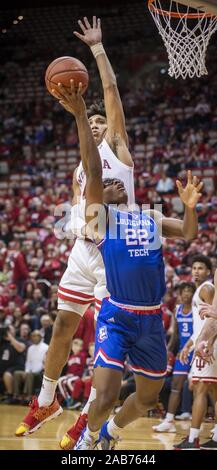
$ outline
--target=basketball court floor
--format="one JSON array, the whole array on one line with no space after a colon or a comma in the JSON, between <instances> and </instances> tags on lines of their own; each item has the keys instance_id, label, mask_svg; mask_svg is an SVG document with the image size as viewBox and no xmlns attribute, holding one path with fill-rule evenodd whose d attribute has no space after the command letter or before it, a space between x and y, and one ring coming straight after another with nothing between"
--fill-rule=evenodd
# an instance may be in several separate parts
<instances>
[{"instance_id":1,"label":"basketball court floor","mask_svg":"<svg viewBox=\"0 0 217 470\"><path fill-rule=\"evenodd\" d=\"M59 418L48 423L37 432L31 436L23 438L15 438L14 432L18 424L23 418L27 408L16 406L1 405L0 410L1 419L0 420L0 450L59 450L59 441L68 428L72 425L77 418L77 413L69 410L65 411ZM174 442L178 442L185 437L190 426L190 421L176 422L177 426L177 434L161 433L154 433L151 426L159 423L159 420L152 418L141 418L134 423L126 427L122 434L121 439L116 448L120 450L172 450ZM204 442L210 438L210 431L214 424L210 424L204 423L200 441Z\"/></svg>"}]
</instances>

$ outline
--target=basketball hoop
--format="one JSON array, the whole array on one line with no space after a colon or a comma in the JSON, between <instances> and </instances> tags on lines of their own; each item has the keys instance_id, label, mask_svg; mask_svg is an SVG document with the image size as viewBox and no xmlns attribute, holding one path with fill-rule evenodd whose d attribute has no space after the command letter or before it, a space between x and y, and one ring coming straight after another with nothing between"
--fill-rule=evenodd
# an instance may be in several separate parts
<instances>
[{"instance_id":1,"label":"basketball hoop","mask_svg":"<svg viewBox=\"0 0 217 470\"><path fill-rule=\"evenodd\" d=\"M181 77L184 79L187 77L200 77L209 74L205 64L206 52L211 36L217 29L217 16L203 12L198 9L192 8L188 6L181 8L180 4L173 0L167 0L168 9L164 10L161 5L161 0L148 0L148 7L166 47L169 61L169 76L177 78ZM165 5L165 0L162 1Z\"/></svg>"}]
</instances>

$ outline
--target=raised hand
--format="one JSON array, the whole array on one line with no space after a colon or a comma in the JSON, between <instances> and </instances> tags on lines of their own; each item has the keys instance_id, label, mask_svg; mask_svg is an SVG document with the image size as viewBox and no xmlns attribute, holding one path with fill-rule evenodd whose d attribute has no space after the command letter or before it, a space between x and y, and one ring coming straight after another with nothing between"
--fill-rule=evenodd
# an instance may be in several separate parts
<instances>
[{"instance_id":1,"label":"raised hand","mask_svg":"<svg viewBox=\"0 0 217 470\"><path fill-rule=\"evenodd\" d=\"M79 19L78 23L83 33L84 34L74 31L73 34L80 39L86 44L89 46L92 46L101 42L102 40L101 22L100 18L96 18L96 16L93 16L92 23L92 27L90 24L86 16L83 18L83 22Z\"/></svg>"},{"instance_id":2,"label":"raised hand","mask_svg":"<svg viewBox=\"0 0 217 470\"><path fill-rule=\"evenodd\" d=\"M213 344L212 344L208 341L197 341L195 347L194 356L193 360L195 357L199 357L209 364L212 364L214 360L213 349Z\"/></svg>"},{"instance_id":3,"label":"raised hand","mask_svg":"<svg viewBox=\"0 0 217 470\"><path fill-rule=\"evenodd\" d=\"M65 109L76 117L77 116L86 113L86 106L84 101L81 95L82 89L82 83L79 83L79 87L75 87L74 80L72 79L71 78L70 83L71 87L70 92L60 83L58 83L58 87L59 89L58 91L54 89L53 88L52 93L59 101L59 102Z\"/></svg>"},{"instance_id":4,"label":"raised hand","mask_svg":"<svg viewBox=\"0 0 217 470\"><path fill-rule=\"evenodd\" d=\"M184 364L188 364L189 360L188 357L190 353L190 348L188 347L184 347L181 351L179 357L180 362L184 365Z\"/></svg>"},{"instance_id":5,"label":"raised hand","mask_svg":"<svg viewBox=\"0 0 217 470\"><path fill-rule=\"evenodd\" d=\"M197 177L198 176L192 176L192 172L188 169L187 176L187 184L184 188L182 184L178 179L176 183L181 201L182 200L183 204L189 208L194 209L196 206L199 200L202 195L201 190L203 186L203 182L200 182Z\"/></svg>"}]
</instances>

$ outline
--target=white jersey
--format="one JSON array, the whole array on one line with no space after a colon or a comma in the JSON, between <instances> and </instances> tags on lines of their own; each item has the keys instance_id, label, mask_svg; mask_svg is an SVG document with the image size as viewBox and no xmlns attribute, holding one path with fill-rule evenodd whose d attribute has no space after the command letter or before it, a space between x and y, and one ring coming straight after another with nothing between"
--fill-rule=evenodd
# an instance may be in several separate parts
<instances>
[{"instance_id":1,"label":"white jersey","mask_svg":"<svg viewBox=\"0 0 217 470\"><path fill-rule=\"evenodd\" d=\"M103 179L110 178L117 178L123 181L126 191L128 195L128 205L135 204L134 181L134 168L130 167L119 160L115 155L105 139L99 144L98 148L102 163L102 175ZM83 166L81 161L77 170L76 178L78 183L80 187L82 197L84 197L84 193L86 184L86 177Z\"/></svg>"},{"instance_id":2,"label":"white jersey","mask_svg":"<svg viewBox=\"0 0 217 470\"><path fill-rule=\"evenodd\" d=\"M104 138L101 143L98 147L99 152L102 162L102 175L103 179L110 178L117 178L123 181L126 191L128 195L128 205L135 204L134 181L134 168L127 165L122 162L117 158ZM80 187L81 194L81 198L80 203L73 206L71 212L71 224L70 222L71 229L74 235L81 237L82 229L85 225L85 199L84 195L86 183L86 176L83 167L82 162L79 163L76 174L76 179Z\"/></svg>"},{"instance_id":3,"label":"white jersey","mask_svg":"<svg viewBox=\"0 0 217 470\"><path fill-rule=\"evenodd\" d=\"M214 285L210 282L212 281L206 281L200 285L197 289L193 297L192 302L193 322L193 334L191 338L195 346L195 343L204 325L205 325L206 319L201 319L199 313L199 312L201 308L205 303L200 297L200 292L202 288L206 285L212 286L214 289Z\"/></svg>"}]
</instances>

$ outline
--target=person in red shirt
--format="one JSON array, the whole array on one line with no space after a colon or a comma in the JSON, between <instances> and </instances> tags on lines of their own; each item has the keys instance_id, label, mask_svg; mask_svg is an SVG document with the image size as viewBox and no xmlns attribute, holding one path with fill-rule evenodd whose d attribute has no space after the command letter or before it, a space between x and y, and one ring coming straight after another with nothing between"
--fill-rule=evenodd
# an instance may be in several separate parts
<instances>
[{"instance_id":1,"label":"person in red shirt","mask_svg":"<svg viewBox=\"0 0 217 470\"><path fill-rule=\"evenodd\" d=\"M94 354L94 348L95 344L96 343L92 342L89 344L88 351L88 358L87 356L84 372L81 378L80 377L76 380L75 381L73 385L72 396L72 398L73 402L71 407L70 405L70 409L79 409L83 402L83 407L87 401L89 397L91 389L93 377Z\"/></svg>"},{"instance_id":2,"label":"person in red shirt","mask_svg":"<svg viewBox=\"0 0 217 470\"><path fill-rule=\"evenodd\" d=\"M67 407L71 404L71 397L74 383L77 379L83 375L85 365L86 355L82 350L83 348L83 340L77 338L72 341L72 351L69 357L67 365L66 375L59 378L58 383L58 387L61 395L64 399Z\"/></svg>"},{"instance_id":3,"label":"person in red shirt","mask_svg":"<svg viewBox=\"0 0 217 470\"><path fill-rule=\"evenodd\" d=\"M4 297L2 301L2 305L5 307L7 307L9 306L9 302L14 302L17 306L21 306L23 302L22 298L18 295L17 288L16 284L9 284L8 289L8 291L6 291Z\"/></svg>"}]
</instances>

